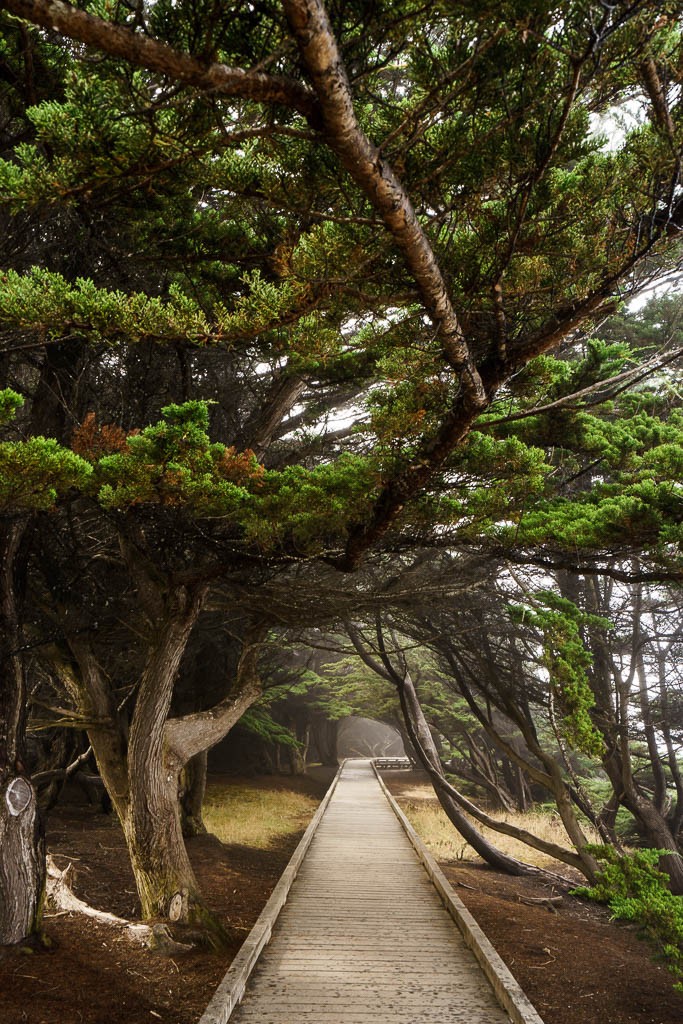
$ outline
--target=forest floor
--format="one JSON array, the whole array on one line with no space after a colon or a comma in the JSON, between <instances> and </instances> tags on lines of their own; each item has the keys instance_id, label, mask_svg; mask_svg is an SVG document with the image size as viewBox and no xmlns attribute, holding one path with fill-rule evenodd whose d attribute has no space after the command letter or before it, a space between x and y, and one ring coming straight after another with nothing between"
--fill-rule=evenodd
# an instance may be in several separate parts
<instances>
[{"instance_id":1,"label":"forest floor","mask_svg":"<svg viewBox=\"0 0 683 1024\"><path fill-rule=\"evenodd\" d=\"M306 823L302 821L300 830L261 849L222 844L213 836L198 837L189 843L191 857L203 889L212 907L226 920L235 944L221 955L195 950L167 956L151 953L123 931L79 915L47 913L46 932L52 944L47 952L0 949L0 1024L196 1024L234 954L252 926L295 847ZM542 882L507 877L469 862L444 863L451 881L548 1024L679 1024L683 1017L683 998L672 990L672 979L664 967L653 962L648 947L638 940L634 927L611 923L604 909L568 896L556 913L520 902L520 896L548 896L550 889ZM83 803L63 804L50 816L47 845L59 867L74 864L73 888L78 896L93 906L132 919L139 910L121 831L114 819ZM289 789L321 798L327 783L323 777L235 779L241 787ZM398 791L410 782L405 776L387 781Z\"/></svg>"}]
</instances>

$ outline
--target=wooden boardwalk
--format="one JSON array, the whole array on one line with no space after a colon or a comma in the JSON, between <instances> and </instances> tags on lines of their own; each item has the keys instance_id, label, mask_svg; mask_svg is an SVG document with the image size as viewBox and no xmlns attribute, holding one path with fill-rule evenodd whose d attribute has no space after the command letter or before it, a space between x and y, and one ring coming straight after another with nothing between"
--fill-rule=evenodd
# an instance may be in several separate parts
<instances>
[{"instance_id":1,"label":"wooden boardwalk","mask_svg":"<svg viewBox=\"0 0 683 1024\"><path fill-rule=\"evenodd\" d=\"M349 761L345 766L286 903L250 979L242 1002L230 1018L231 1024L503 1024L511 1019L500 1007L487 980L440 899L382 791L369 761Z\"/></svg>"}]
</instances>

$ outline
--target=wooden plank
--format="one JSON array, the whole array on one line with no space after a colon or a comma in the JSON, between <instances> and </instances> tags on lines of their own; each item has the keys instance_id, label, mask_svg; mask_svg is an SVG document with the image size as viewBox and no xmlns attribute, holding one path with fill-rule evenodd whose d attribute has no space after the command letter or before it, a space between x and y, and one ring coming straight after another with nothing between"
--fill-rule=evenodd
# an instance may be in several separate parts
<instances>
[{"instance_id":1,"label":"wooden plank","mask_svg":"<svg viewBox=\"0 0 683 1024\"><path fill-rule=\"evenodd\" d=\"M199 1024L226 1024L234 1008L242 997L247 981L263 948L272 935L272 928L285 901L327 807L331 801L344 768L342 764L329 789L299 843L289 863L251 931L239 951L200 1020Z\"/></svg>"},{"instance_id":2,"label":"wooden plank","mask_svg":"<svg viewBox=\"0 0 683 1024\"><path fill-rule=\"evenodd\" d=\"M493 987L500 1004L507 1010L513 1024L543 1024L542 1019L516 980L465 906L457 896L439 867L430 854L385 786L379 775L375 772L379 783L392 808L444 902L449 913L457 925Z\"/></svg>"},{"instance_id":3,"label":"wooden plank","mask_svg":"<svg viewBox=\"0 0 683 1024\"><path fill-rule=\"evenodd\" d=\"M269 921L270 945L251 955L253 972L240 1006L234 1005L243 993L233 986L229 993L230 1007L202 1017L200 1024L244 1024L309 1024L505 1024L511 1019L499 1004L492 989L425 872L367 761L346 761L310 842L305 858L288 884L288 895L278 917Z\"/></svg>"}]
</instances>

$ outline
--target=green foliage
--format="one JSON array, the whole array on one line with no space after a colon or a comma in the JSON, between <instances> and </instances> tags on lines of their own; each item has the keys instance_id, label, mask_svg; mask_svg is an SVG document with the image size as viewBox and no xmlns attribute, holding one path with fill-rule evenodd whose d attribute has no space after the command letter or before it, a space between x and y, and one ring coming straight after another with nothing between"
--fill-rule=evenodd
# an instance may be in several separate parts
<instances>
[{"instance_id":1,"label":"green foliage","mask_svg":"<svg viewBox=\"0 0 683 1024\"><path fill-rule=\"evenodd\" d=\"M340 543L367 520L371 503L387 480L417 465L461 401L459 377L444 358L443 340L427 320L412 278L366 195L343 174L333 150L291 109L161 84L158 76L116 60L83 61L76 50L34 33L31 41L52 73L26 104L20 88L25 45L14 27L7 37L8 91L17 119L0 162L0 205L41 224L40 239L76 224L77 254L67 268L54 256L65 244L42 244L0 274L0 325L60 346L68 340L109 344L124 361L128 348L163 343L172 352L222 346L246 392L262 401L261 375L303 377L302 430L285 470L226 475L208 441L191 455L158 455L149 427L120 450L106 452L96 474L107 508L159 503L235 524L246 542L268 552L285 545L307 555ZM434 250L473 356L507 408L526 409L613 374L641 356L627 337L588 337L580 354L542 355L525 369L528 343L627 269L665 181L671 146L645 118L613 148L595 131L595 118L642 88L639 52L644 40L664 71L676 58L675 10L650 25L651 4L634 18L608 13L594 61L586 57L571 103L565 104L575 69L571 54L585 54L596 29L585 3L571 3L560 20L552 3L436 5L424 32L424 9L411 1L399 6L348 4L333 12L333 26L351 75L358 118L403 181ZM489 415L435 471L432 486L402 512L406 533L448 528L463 541L592 548L609 545L624 533L647 545L675 544L680 535L680 437L646 438L650 426L615 411L611 417L580 411L492 429ZM160 1L145 11L150 33L178 48L238 67L274 67L285 76L301 77L285 18L270 5L230 5L218 21L210 4ZM328 447L318 468L307 459L332 408L321 385L342 379L369 412L369 423L349 439L344 457ZM562 483L591 459L600 461L604 479L588 494L557 495ZM515 374L494 370L501 327L492 297L492 283L502 283L506 342ZM171 398L217 396L199 373L190 391L168 388L143 423ZM98 1L92 9L123 25L134 25L133 9ZM141 420L122 415L113 399L103 414L127 423ZM656 320L649 318L647 349L656 343ZM248 420L253 410L239 408L232 422Z\"/></svg>"},{"instance_id":2,"label":"green foliage","mask_svg":"<svg viewBox=\"0 0 683 1024\"><path fill-rule=\"evenodd\" d=\"M205 402L193 401L180 405L172 404L162 410L163 420L127 437L123 450L101 457L96 465L94 480L99 500L105 508L127 508L140 504L155 504L183 508L200 517L216 516L235 517L249 498L249 487L261 480L262 470L252 453L237 453L221 444L211 444L208 434L208 408Z\"/></svg>"},{"instance_id":3,"label":"green foliage","mask_svg":"<svg viewBox=\"0 0 683 1024\"><path fill-rule=\"evenodd\" d=\"M302 466L292 466L280 471L265 471L262 486L255 495L245 522L246 538L265 550L292 544L300 554L310 555L326 546L333 546L346 536L350 523L366 514L375 483L372 468L367 459L348 454L341 457L335 462L317 466L309 470Z\"/></svg>"},{"instance_id":4,"label":"green foliage","mask_svg":"<svg viewBox=\"0 0 683 1024\"><path fill-rule=\"evenodd\" d=\"M587 624L610 626L603 619L583 613L572 602L549 591L538 591L530 606L512 606L509 611L514 620L537 631L543 648L541 663L548 672L550 689L554 704L562 714L561 731L564 737L573 748L589 756L599 757L604 752L604 741L591 716L595 703L586 672L592 663L592 655L585 645L580 630Z\"/></svg>"},{"instance_id":5,"label":"green foliage","mask_svg":"<svg viewBox=\"0 0 683 1024\"><path fill-rule=\"evenodd\" d=\"M307 469L297 465L280 470L264 470L251 451L240 452L209 440L208 429L208 408L206 402L194 401L163 408L163 420L127 437L122 449L97 460L93 480L98 499L105 508L125 509L144 504L177 507L197 517L221 519L241 529L245 542L264 551L294 546L302 555L315 554L328 543L339 543L355 510L361 515L373 483L366 459L343 456L336 462Z\"/></svg>"},{"instance_id":6,"label":"green foliage","mask_svg":"<svg viewBox=\"0 0 683 1024\"><path fill-rule=\"evenodd\" d=\"M677 855L665 850L643 849L622 856L609 846L589 847L592 856L604 864L593 887L578 887L574 893L608 905L614 918L639 924L644 935L653 943L673 974L683 979L683 897L672 893L668 887L668 876L658 868L661 857ZM683 993L683 980L674 987Z\"/></svg>"},{"instance_id":7,"label":"green foliage","mask_svg":"<svg viewBox=\"0 0 683 1024\"><path fill-rule=\"evenodd\" d=\"M4 513L17 513L50 510L60 496L72 489L83 489L87 487L92 473L92 467L84 460L52 439L37 436L24 441L10 442L0 442L0 510Z\"/></svg>"},{"instance_id":8,"label":"green foliage","mask_svg":"<svg viewBox=\"0 0 683 1024\"><path fill-rule=\"evenodd\" d=\"M0 425L4 425L12 420L18 410L24 405L24 399L18 394L10 389L6 389L0 390Z\"/></svg>"},{"instance_id":9,"label":"green foliage","mask_svg":"<svg viewBox=\"0 0 683 1024\"><path fill-rule=\"evenodd\" d=\"M254 737L264 742L297 749L300 745L291 730L277 722L273 719L266 709L256 707L248 710L239 720L240 729L244 730Z\"/></svg>"},{"instance_id":10,"label":"green foliage","mask_svg":"<svg viewBox=\"0 0 683 1024\"><path fill-rule=\"evenodd\" d=\"M72 489L85 489L93 472L91 466L83 459L51 438L36 436L22 441L0 441L0 512L7 514L18 514L35 511L44 511L52 509L59 497ZM0 424L9 423L24 403L24 399L11 389L0 390Z\"/></svg>"},{"instance_id":11,"label":"green foliage","mask_svg":"<svg viewBox=\"0 0 683 1024\"><path fill-rule=\"evenodd\" d=\"M683 465L683 420L678 395L671 397L676 378L663 375L631 388L618 389L617 397L609 401L569 402L563 407L498 424L490 414L481 423L504 435L509 434L545 450L547 461L545 487L530 493L523 505L511 506L507 523L501 517L487 528L502 545L551 545L573 551L613 550L626 542L653 551L673 562L677 556L678 527L683 517L683 489L680 482ZM525 369L514 408L523 410L529 399L525 376L531 374L534 384L545 384L549 403L592 385L600 396L600 384L638 359L643 345L654 336L650 329L639 339L633 323L622 317L617 321L630 336L629 344L610 340L615 327L608 322L605 328L607 338L590 339L584 359L567 359L564 374L549 375L543 362L534 377L534 362ZM667 315L678 316L669 305Z\"/></svg>"},{"instance_id":12,"label":"green foliage","mask_svg":"<svg viewBox=\"0 0 683 1024\"><path fill-rule=\"evenodd\" d=\"M356 715L380 721L393 721L401 714L395 687L375 673L355 654L329 661L320 669L320 678L329 695L331 706L329 717L338 719L351 715Z\"/></svg>"},{"instance_id":13,"label":"green foliage","mask_svg":"<svg viewBox=\"0 0 683 1024\"><path fill-rule=\"evenodd\" d=\"M57 339L62 335L76 331L93 340L128 341L151 339L161 342L181 338L197 342L211 340L223 330L224 325L210 322L196 302L189 298L175 285L170 285L168 298L164 300L136 292L128 293L96 287L92 280L79 278L70 284L61 274L36 268L22 275L10 270L0 276L0 322L44 331L48 339Z\"/></svg>"}]
</instances>

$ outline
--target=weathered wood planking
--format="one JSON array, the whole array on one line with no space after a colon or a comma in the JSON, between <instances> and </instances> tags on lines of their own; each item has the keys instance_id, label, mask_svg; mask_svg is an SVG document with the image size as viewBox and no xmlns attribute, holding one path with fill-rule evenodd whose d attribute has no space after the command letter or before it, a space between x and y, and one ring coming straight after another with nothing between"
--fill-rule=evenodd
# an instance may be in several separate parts
<instances>
[{"instance_id":1,"label":"weathered wood planking","mask_svg":"<svg viewBox=\"0 0 683 1024\"><path fill-rule=\"evenodd\" d=\"M390 1024L509 1024L510 1018L497 1001L490 985L445 908L381 790L368 761L347 761L273 931L271 941L261 954L246 989L242 1004L229 1016L232 1024Z\"/></svg>"}]
</instances>

